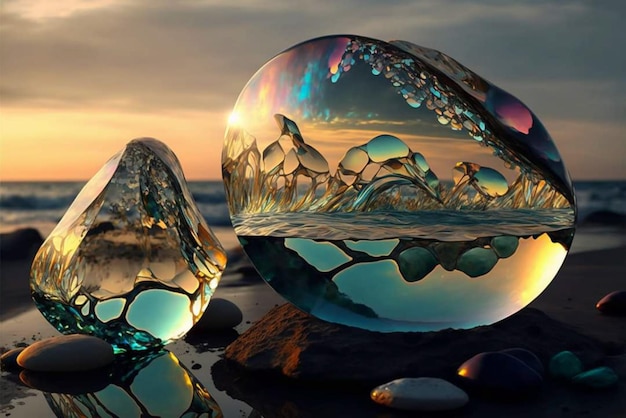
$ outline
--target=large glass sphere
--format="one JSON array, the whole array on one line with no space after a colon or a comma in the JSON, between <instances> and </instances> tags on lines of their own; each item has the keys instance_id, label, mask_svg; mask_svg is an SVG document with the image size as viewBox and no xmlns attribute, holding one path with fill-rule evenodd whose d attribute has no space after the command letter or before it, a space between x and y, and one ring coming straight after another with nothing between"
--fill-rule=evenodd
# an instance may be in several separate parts
<instances>
[{"instance_id":1,"label":"large glass sphere","mask_svg":"<svg viewBox=\"0 0 626 418\"><path fill-rule=\"evenodd\" d=\"M572 184L554 143L537 117L520 101L442 53L402 41L385 42L359 36L346 35L318 38L297 45L272 58L252 77L241 92L228 123L221 165L233 226L245 250L267 283L299 308L324 320L379 331L427 331L448 328L467 328L496 322L522 309L546 288L563 262L573 238L576 210Z\"/></svg>"}]
</instances>

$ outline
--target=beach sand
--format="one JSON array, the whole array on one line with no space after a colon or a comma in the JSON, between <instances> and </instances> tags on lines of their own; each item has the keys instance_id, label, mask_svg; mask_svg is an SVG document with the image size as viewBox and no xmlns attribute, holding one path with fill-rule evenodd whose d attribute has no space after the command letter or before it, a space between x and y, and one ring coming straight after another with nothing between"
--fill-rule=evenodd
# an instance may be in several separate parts
<instances>
[{"instance_id":1,"label":"beach sand","mask_svg":"<svg viewBox=\"0 0 626 418\"><path fill-rule=\"evenodd\" d=\"M613 417L626 416L626 317L610 317L600 314L595 308L596 301L611 291L626 289L626 247L622 247L570 254L557 276L546 290L530 306L541 310L553 318L571 326L581 333L595 338L603 343L607 356L606 363L612 365L621 377L617 388L606 393L582 393L566 389L549 391L549 399L544 394L537 407L524 406L521 410L534 416L591 417ZM233 300L244 311L244 323L236 330L241 333L281 300L256 277L253 269L240 256L237 262L234 256L223 276L223 289L219 289L216 296ZM5 333L6 324L21 314L34 308L28 288L30 259L0 262L0 331L2 350L10 349L15 341L15 335L9 336ZM12 379L3 372L1 412L8 412L7 405L15 400ZM481 403L481 416L502 416L502 406L497 403ZM237 254L233 232L224 231L220 238L231 254ZM231 408L226 407L223 395L220 402L226 417L231 416L226 412L241 409L241 403ZM397 415L391 411L372 416L391 417ZM211 359L216 359L224 348L214 350ZM198 371L206 374L211 366L204 357L205 370ZM469 414L459 410L458 416L477 416L469 410ZM25 403L34 402L32 397L24 397L19 401ZM13 410L12 417L23 416ZM51 411L47 411L39 416L49 416ZM34 334L29 327L27 338ZM373 410L380 412L377 406L372 404ZM263 411L268 416L272 416L271 412ZM510 411L510 405L504 409ZM238 416L243 416L240 410Z\"/></svg>"}]
</instances>

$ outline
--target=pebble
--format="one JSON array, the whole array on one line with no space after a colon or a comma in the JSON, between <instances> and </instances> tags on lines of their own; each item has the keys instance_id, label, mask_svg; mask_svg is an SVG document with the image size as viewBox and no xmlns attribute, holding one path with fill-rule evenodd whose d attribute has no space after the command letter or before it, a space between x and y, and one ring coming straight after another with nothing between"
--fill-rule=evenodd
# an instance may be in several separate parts
<instances>
[{"instance_id":1,"label":"pebble","mask_svg":"<svg viewBox=\"0 0 626 418\"><path fill-rule=\"evenodd\" d=\"M477 277L485 274L492 270L498 260L498 256L490 249L477 247L468 250L460 256L457 262L457 269L472 277Z\"/></svg>"},{"instance_id":2,"label":"pebble","mask_svg":"<svg viewBox=\"0 0 626 418\"><path fill-rule=\"evenodd\" d=\"M583 372L583 365L580 359L575 354L570 351L562 351L552 357L549 363L549 372L552 377L559 379L570 380L575 376Z\"/></svg>"},{"instance_id":3,"label":"pebble","mask_svg":"<svg viewBox=\"0 0 626 418\"><path fill-rule=\"evenodd\" d=\"M233 328L240 324L242 322L243 316L241 310L233 303L225 299L217 298L212 298L202 317L194 327L195 330L223 330Z\"/></svg>"},{"instance_id":4,"label":"pebble","mask_svg":"<svg viewBox=\"0 0 626 418\"><path fill-rule=\"evenodd\" d=\"M78 372L45 372L26 370L22 370L19 375L21 383L31 388L50 393L59 393L72 396L98 392L108 386L110 382L109 372L109 368L100 368L100 369Z\"/></svg>"},{"instance_id":5,"label":"pebble","mask_svg":"<svg viewBox=\"0 0 626 418\"><path fill-rule=\"evenodd\" d=\"M514 254L517 249L519 245L518 238L513 236L500 236L492 238L491 242L491 246L497 254L499 258L505 258L509 257Z\"/></svg>"},{"instance_id":6,"label":"pebble","mask_svg":"<svg viewBox=\"0 0 626 418\"><path fill-rule=\"evenodd\" d=\"M595 389L604 389L612 387L618 383L619 379L614 370L608 367L599 367L580 373L572 378L572 383L584 388Z\"/></svg>"},{"instance_id":7,"label":"pebble","mask_svg":"<svg viewBox=\"0 0 626 418\"><path fill-rule=\"evenodd\" d=\"M412 247L400 253L398 257L398 266L403 278L409 282L415 282L422 279L427 275L438 265L438 261L430 251L424 248L418 247Z\"/></svg>"},{"instance_id":8,"label":"pebble","mask_svg":"<svg viewBox=\"0 0 626 418\"><path fill-rule=\"evenodd\" d=\"M444 411L457 409L466 405L469 400L468 395L461 389L449 382L438 378L422 377L420 378L403 378L392 381L379 386L373 389L370 394L373 401L379 404L393 408L402 410L419 411Z\"/></svg>"},{"instance_id":9,"label":"pebble","mask_svg":"<svg viewBox=\"0 0 626 418\"><path fill-rule=\"evenodd\" d=\"M17 358L20 353L26 348L24 347L19 347L8 351L4 353L0 357L0 365L2 371L12 372L16 372L22 369L17 363Z\"/></svg>"},{"instance_id":10,"label":"pebble","mask_svg":"<svg viewBox=\"0 0 626 418\"><path fill-rule=\"evenodd\" d=\"M9 261L22 260L32 258L36 249L43 243L43 239L39 231L33 228L24 228L8 233L4 233L0 234L0 260L5 261Z\"/></svg>"},{"instance_id":11,"label":"pebble","mask_svg":"<svg viewBox=\"0 0 626 418\"><path fill-rule=\"evenodd\" d=\"M615 291L610 293L605 296L596 304L596 308L602 313L607 315L622 316L626 316L626 291Z\"/></svg>"},{"instance_id":12,"label":"pebble","mask_svg":"<svg viewBox=\"0 0 626 418\"><path fill-rule=\"evenodd\" d=\"M114 360L114 355L112 346L106 342L96 337L85 335L73 334L49 338L36 342L26 348L18 355L17 360L18 365L31 371L50 372L71 372L92 370L106 366Z\"/></svg>"},{"instance_id":13,"label":"pebble","mask_svg":"<svg viewBox=\"0 0 626 418\"><path fill-rule=\"evenodd\" d=\"M457 375L461 384L469 389L488 397L515 399L520 399L536 393L542 385L543 379L535 370L515 357L501 352L485 352L476 355L463 363L457 370Z\"/></svg>"},{"instance_id":14,"label":"pebble","mask_svg":"<svg viewBox=\"0 0 626 418\"><path fill-rule=\"evenodd\" d=\"M532 352L528 350L521 348L509 348L498 352L509 355L514 357L521 361L531 368L541 376L543 377L545 373L545 369L540 359Z\"/></svg>"}]
</instances>

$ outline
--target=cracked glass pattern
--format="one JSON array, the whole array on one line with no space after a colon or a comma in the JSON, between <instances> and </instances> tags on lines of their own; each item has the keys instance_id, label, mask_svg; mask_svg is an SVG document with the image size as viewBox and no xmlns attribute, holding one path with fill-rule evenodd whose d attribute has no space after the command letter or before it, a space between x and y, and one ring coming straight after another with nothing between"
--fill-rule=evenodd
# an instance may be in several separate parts
<instances>
[{"instance_id":1,"label":"cracked glass pattern","mask_svg":"<svg viewBox=\"0 0 626 418\"><path fill-rule=\"evenodd\" d=\"M403 41L386 42L358 36L344 35L313 39L294 46L268 61L249 81L240 94L229 119L222 156L222 170L233 227L243 247L265 280L278 292L301 309L328 321L380 331L426 331L447 328L467 328L496 322L522 309L546 288L562 264L573 238L577 210L571 181L555 145L538 118L520 100L477 75L445 54Z\"/></svg>"},{"instance_id":2,"label":"cracked glass pattern","mask_svg":"<svg viewBox=\"0 0 626 418\"><path fill-rule=\"evenodd\" d=\"M143 138L130 141L124 149L111 158L84 187L61 220L39 249L32 264L30 285L32 297L44 317L63 334L81 333L94 335L112 344L117 352L148 349L159 347L182 337L202 316L217 286L226 263L226 254L197 208L189 190L177 158L165 144L154 139Z\"/></svg>"}]
</instances>

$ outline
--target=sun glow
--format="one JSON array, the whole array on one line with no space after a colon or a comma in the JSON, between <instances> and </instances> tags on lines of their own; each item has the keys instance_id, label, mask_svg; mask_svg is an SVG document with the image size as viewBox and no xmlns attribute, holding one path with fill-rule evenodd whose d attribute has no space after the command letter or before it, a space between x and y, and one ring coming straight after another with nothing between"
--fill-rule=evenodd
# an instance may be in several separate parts
<instances>
[{"instance_id":1,"label":"sun glow","mask_svg":"<svg viewBox=\"0 0 626 418\"><path fill-rule=\"evenodd\" d=\"M33 181L82 180L91 178L107 160L132 139L140 137L154 137L168 144L179 158L187 179L220 179L220 153L207 151L221 149L224 134L226 110L206 111L180 111L128 112L103 108L92 108L82 111L74 109L65 110L46 108L2 108L0 115L0 180L5 181L28 180Z\"/></svg>"},{"instance_id":2,"label":"sun glow","mask_svg":"<svg viewBox=\"0 0 626 418\"><path fill-rule=\"evenodd\" d=\"M227 119L228 123L228 125L232 126L236 126L241 124L242 121L239 113L233 111L233 112L230 113Z\"/></svg>"}]
</instances>

